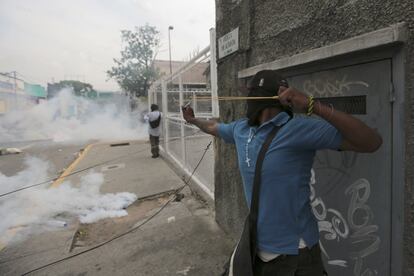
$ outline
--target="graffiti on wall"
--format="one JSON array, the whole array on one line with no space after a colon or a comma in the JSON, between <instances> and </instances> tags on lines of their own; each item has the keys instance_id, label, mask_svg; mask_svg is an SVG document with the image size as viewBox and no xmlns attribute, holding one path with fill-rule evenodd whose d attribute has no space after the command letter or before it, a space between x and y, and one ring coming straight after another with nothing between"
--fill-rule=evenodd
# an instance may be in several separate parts
<instances>
[{"instance_id":1,"label":"graffiti on wall","mask_svg":"<svg viewBox=\"0 0 414 276\"><path fill-rule=\"evenodd\" d=\"M348 80L348 75L344 75L340 78L334 79L311 79L305 80L303 84L303 88L305 93L310 94L316 97L329 97L349 95L349 93L354 86L362 86L368 88L369 84L362 81Z\"/></svg>"},{"instance_id":2,"label":"graffiti on wall","mask_svg":"<svg viewBox=\"0 0 414 276\"><path fill-rule=\"evenodd\" d=\"M316 177L315 170L312 169L311 173L310 188L311 193L310 198L312 210L318 222L319 230L321 234L321 249L327 260L328 265L343 267L352 267L354 276L373 276L379 274L375 268L368 267L364 261L367 257L372 255L379 250L381 241L378 232L378 226L373 223L374 217L373 211L367 203L371 193L371 186L369 181L363 177L355 181L345 189L344 194L350 200L347 204L345 215L339 211L326 205L321 196L317 197L315 191ZM341 153L342 159L342 168L351 168L356 161L356 153ZM347 253L342 250L335 250L335 252L328 252L325 245L332 242L338 243L338 248L342 247L339 243L343 242L351 244L351 248ZM343 178L346 174L343 169L339 169L333 166L327 168L337 171ZM329 164L329 160L325 160L325 165ZM353 260L351 264L346 260ZM335 253L341 256L334 256Z\"/></svg>"},{"instance_id":3,"label":"graffiti on wall","mask_svg":"<svg viewBox=\"0 0 414 276\"><path fill-rule=\"evenodd\" d=\"M382 177L388 177L387 172L383 171L376 173L376 168L388 169L383 161L378 160L378 164L368 164L366 158L359 154L348 152L335 153L326 151L322 151L317 154L310 181L310 202L313 213L318 222L321 246L328 272L335 275L370 276L387 274L390 259L389 250L389 204L387 196L378 197L379 193L374 188L388 190L386 180ZM382 61L378 63L365 64L326 70L292 76L289 80L293 86L297 87L307 94L311 94L317 98L337 98L338 106L345 106L349 102L352 106L351 97L366 95L366 113L354 113L360 115L365 115L363 119L369 121L371 126L377 127L388 134L390 109L387 100L390 76L390 61ZM372 91L374 86L376 91Z\"/></svg>"}]
</instances>

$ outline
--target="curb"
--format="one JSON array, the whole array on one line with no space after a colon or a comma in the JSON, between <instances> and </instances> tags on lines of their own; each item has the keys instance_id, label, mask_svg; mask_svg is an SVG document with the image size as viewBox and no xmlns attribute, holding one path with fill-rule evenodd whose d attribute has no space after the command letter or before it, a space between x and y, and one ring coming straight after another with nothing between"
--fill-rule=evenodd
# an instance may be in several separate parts
<instances>
[{"instance_id":1,"label":"curb","mask_svg":"<svg viewBox=\"0 0 414 276\"><path fill-rule=\"evenodd\" d=\"M75 160L70 164L68 168L64 170L64 171L58 178L58 179L53 182L50 187L53 188L55 188L62 184L65 179L73 170L78 164L85 156L87 153L95 144L89 144L83 149Z\"/></svg>"}]
</instances>

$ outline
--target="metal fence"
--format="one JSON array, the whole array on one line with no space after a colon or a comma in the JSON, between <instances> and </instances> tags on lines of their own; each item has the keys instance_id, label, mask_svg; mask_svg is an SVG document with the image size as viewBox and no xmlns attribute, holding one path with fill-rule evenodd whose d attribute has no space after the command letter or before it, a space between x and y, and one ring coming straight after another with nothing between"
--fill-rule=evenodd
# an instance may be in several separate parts
<instances>
[{"instance_id":1,"label":"metal fence","mask_svg":"<svg viewBox=\"0 0 414 276\"><path fill-rule=\"evenodd\" d=\"M211 28L210 33L210 45L204 49L196 56L170 75L165 76L155 82L151 87L148 94L148 106L154 103L158 104L163 115L163 130L161 146L161 150L177 165L182 168L187 175L191 174L201 157L206 147L214 138L201 132L198 128L188 124L182 119L182 115L181 106L190 103L194 110L196 117L209 119L213 117L218 117L218 102L212 99L217 98L217 67L216 63L215 30ZM213 200L214 197L214 148L211 146L192 178ZM203 73L205 77L205 84L200 84L195 87L188 82L186 76L201 64L208 65ZM197 96L210 96L211 100L197 100Z\"/></svg>"}]
</instances>

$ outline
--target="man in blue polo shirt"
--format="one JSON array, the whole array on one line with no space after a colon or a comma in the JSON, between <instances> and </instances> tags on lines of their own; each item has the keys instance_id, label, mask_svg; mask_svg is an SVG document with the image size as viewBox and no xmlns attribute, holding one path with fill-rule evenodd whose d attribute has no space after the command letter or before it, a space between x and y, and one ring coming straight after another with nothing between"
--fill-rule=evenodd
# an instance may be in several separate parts
<instances>
[{"instance_id":1,"label":"man in blue polo shirt","mask_svg":"<svg viewBox=\"0 0 414 276\"><path fill-rule=\"evenodd\" d=\"M360 152L372 152L378 149L383 142L377 132L352 116L336 110L331 106L327 106L293 88L288 88L287 82L274 71L266 70L257 73L250 82L248 97L270 97L264 100L247 100L247 117L227 124L219 123L212 120L195 119L193 111L190 107L183 108L183 116L186 121L197 126L203 131L223 139L225 142L235 144L237 152L239 168L242 177L246 199L250 207L256 160L261 147L267 136L276 125L281 127L275 138L273 139L265 156L262 169L258 220L257 225L257 257L254 269L255 275L300 276L322 276L324 270L319 245L319 234L317 222L312 213L309 199L310 193L309 181L315 152L320 149L349 150ZM307 113L309 116L293 116L291 110ZM320 118L308 117L312 114L317 114ZM278 94L278 100L269 98Z\"/></svg>"}]
</instances>

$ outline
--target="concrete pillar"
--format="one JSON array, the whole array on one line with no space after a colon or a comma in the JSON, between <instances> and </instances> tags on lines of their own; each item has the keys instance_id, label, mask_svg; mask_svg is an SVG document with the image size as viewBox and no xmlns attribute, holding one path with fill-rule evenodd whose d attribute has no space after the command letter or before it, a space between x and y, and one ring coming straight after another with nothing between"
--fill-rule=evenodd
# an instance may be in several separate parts
<instances>
[{"instance_id":1,"label":"concrete pillar","mask_svg":"<svg viewBox=\"0 0 414 276\"><path fill-rule=\"evenodd\" d=\"M212 107L212 116L216 118L220 117L219 116L219 103L217 99L218 95L217 76L217 64L216 59L217 55L216 50L216 33L214 28L211 28L210 31L210 79L211 85Z\"/></svg>"}]
</instances>

